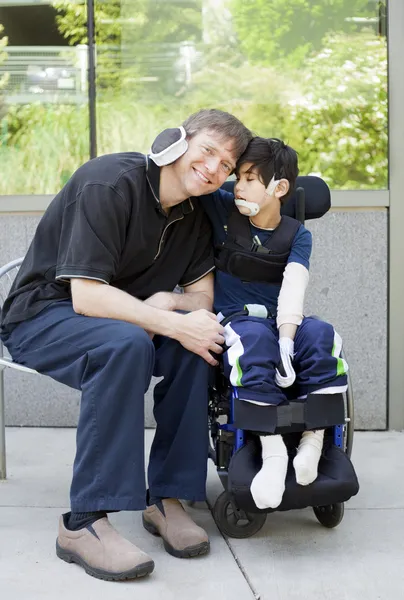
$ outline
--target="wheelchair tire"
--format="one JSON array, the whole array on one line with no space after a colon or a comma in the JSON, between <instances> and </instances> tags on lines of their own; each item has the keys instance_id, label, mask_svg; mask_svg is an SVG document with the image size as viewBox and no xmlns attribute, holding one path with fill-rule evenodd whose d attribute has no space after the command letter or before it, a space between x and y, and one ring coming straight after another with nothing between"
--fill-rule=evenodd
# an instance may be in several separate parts
<instances>
[{"instance_id":1,"label":"wheelchair tire","mask_svg":"<svg viewBox=\"0 0 404 600\"><path fill-rule=\"evenodd\" d=\"M241 539L250 537L258 532L263 526L266 520L266 513L246 513L245 511L237 510L234 506L230 496L227 492L223 492L217 499L214 505L212 512L215 521L218 527L223 534L229 537Z\"/></svg>"},{"instance_id":2,"label":"wheelchair tire","mask_svg":"<svg viewBox=\"0 0 404 600\"><path fill-rule=\"evenodd\" d=\"M339 525L343 518L344 514L344 503L337 503L329 505L313 507L313 511L320 524L328 528L333 528Z\"/></svg>"}]
</instances>

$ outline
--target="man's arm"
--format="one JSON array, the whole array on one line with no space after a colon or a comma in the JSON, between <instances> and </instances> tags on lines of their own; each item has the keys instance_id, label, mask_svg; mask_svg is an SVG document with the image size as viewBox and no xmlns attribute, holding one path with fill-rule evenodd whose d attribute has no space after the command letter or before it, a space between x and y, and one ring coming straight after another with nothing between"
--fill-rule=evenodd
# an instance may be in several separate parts
<instances>
[{"instance_id":1,"label":"man's arm","mask_svg":"<svg viewBox=\"0 0 404 600\"><path fill-rule=\"evenodd\" d=\"M98 281L79 278L71 278L72 303L76 313L91 317L109 318L126 321L139 326L152 333L163 335L175 339L187 349L199 355L212 365L216 366L217 362L209 352L220 354L223 350L221 345L224 341L223 328L216 320L215 316L206 310L202 309L184 315L171 311L161 309L141 301L121 290Z\"/></svg>"},{"instance_id":2,"label":"man's arm","mask_svg":"<svg viewBox=\"0 0 404 600\"><path fill-rule=\"evenodd\" d=\"M172 311L180 310L192 312L201 309L212 311L213 305L214 283L214 278L213 273L209 273L202 278L194 283L189 285L184 288L184 293L162 292L158 292L143 302L146 304L163 310Z\"/></svg>"}]
</instances>

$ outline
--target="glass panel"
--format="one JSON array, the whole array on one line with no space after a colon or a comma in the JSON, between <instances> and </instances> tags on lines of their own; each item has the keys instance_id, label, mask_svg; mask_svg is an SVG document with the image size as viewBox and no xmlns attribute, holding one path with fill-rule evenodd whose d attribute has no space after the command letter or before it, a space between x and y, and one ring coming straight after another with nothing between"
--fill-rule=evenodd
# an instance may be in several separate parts
<instances>
[{"instance_id":1,"label":"glass panel","mask_svg":"<svg viewBox=\"0 0 404 600\"><path fill-rule=\"evenodd\" d=\"M199 108L215 106L234 113L259 135L283 137L299 151L301 173L318 173L335 189L379 189L387 187L387 66L385 1L374 0L155 0L97 0L96 11L98 86L98 153L126 150L147 151L154 136L165 127L178 125L188 115Z\"/></svg>"},{"instance_id":2,"label":"glass panel","mask_svg":"<svg viewBox=\"0 0 404 600\"><path fill-rule=\"evenodd\" d=\"M56 25L56 10L47 3L40 4L33 0L18 1L0 0L0 23L3 29L0 33L0 195L15 194L51 194L57 192L77 167L88 158L88 143L87 58L86 47L78 46L70 47L63 35L63 29Z\"/></svg>"}]
</instances>

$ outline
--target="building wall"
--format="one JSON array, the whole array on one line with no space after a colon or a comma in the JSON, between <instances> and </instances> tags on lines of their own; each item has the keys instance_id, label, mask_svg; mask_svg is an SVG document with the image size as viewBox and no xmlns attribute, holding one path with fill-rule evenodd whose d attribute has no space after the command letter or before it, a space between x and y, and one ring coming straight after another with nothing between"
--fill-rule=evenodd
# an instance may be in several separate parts
<instances>
[{"instance_id":1,"label":"building wall","mask_svg":"<svg viewBox=\"0 0 404 600\"><path fill-rule=\"evenodd\" d=\"M313 232L314 242L310 284L307 296L306 314L315 314L332 322L343 339L353 384L356 416L355 423L357 429L382 429L386 427L387 333L387 209L334 209L320 220L307 223L308 228ZM7 369L5 375L6 419L7 425L42 426L76 426L79 408L79 393L53 381L46 377L29 375ZM34 233L40 214L10 215L5 214L0 217L0 265L24 254ZM146 397L145 426L153 426L152 409L152 385Z\"/></svg>"}]
</instances>

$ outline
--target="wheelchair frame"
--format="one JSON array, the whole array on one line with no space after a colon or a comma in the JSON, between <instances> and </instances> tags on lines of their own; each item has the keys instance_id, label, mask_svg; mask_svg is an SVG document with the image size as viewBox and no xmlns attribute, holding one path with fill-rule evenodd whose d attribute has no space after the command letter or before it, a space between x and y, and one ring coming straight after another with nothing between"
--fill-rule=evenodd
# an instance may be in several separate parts
<instances>
[{"instance_id":1,"label":"wheelchair frame","mask_svg":"<svg viewBox=\"0 0 404 600\"><path fill-rule=\"evenodd\" d=\"M209 456L215 464L220 479L225 491L218 497L212 511L215 520L220 530L229 537L242 538L249 537L260 530L265 523L267 514L262 512L252 513L247 513L236 506L234 500L228 490L228 468L231 458L245 443L245 431L234 426L234 402L237 397L237 390L225 378L220 367L216 372L216 382L210 387L209 410L209 427L210 441ZM344 394L345 412L345 422L331 427L333 444L345 452L349 458L352 452L354 431L354 405L352 383L348 372L348 388ZM344 503L337 503L332 505L313 507L313 511L321 524L329 528L333 528L341 522L344 512ZM295 218L304 224L305 218L305 191L301 187L296 189ZM248 311L239 311L221 321L223 326L236 316L248 314ZM221 423L220 419L224 416L228 417L226 423ZM347 359L343 349L342 358Z\"/></svg>"}]
</instances>

